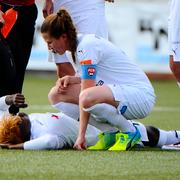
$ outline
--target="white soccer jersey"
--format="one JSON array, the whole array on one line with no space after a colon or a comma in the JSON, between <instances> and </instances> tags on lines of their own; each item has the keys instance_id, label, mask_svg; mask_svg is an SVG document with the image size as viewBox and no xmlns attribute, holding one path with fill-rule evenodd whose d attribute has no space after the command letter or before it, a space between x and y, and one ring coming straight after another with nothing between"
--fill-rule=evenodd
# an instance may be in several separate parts
<instances>
[{"instance_id":1,"label":"white soccer jersey","mask_svg":"<svg viewBox=\"0 0 180 180\"><path fill-rule=\"evenodd\" d=\"M76 53L77 57L77 68L81 76L81 71L80 62L83 60L92 60L92 63L97 65L97 74L96 78L97 84L101 85L104 84L111 84L128 85L138 87L147 87L153 90L152 86L144 72L133 62L129 59L125 53L112 44L112 43L105 39L98 37L97 36L92 34L87 34L89 35L85 35L79 36L78 40L78 44Z\"/></svg>"},{"instance_id":2,"label":"white soccer jersey","mask_svg":"<svg viewBox=\"0 0 180 180\"><path fill-rule=\"evenodd\" d=\"M30 114L29 116L31 123L31 140L24 143L24 149L57 149L68 148L72 148L77 138L78 134L79 125L77 121L69 117L62 113L54 113L56 114L48 113L43 114L37 113L33 114ZM94 127L90 125L89 124L86 133L86 140L87 146L89 146L94 145L97 141L98 139L98 135L101 131Z\"/></svg>"},{"instance_id":3,"label":"white soccer jersey","mask_svg":"<svg viewBox=\"0 0 180 180\"><path fill-rule=\"evenodd\" d=\"M80 62L84 60L91 60L92 64L96 64L96 73L97 71L96 80L96 85L107 85L111 89L113 96L116 101L120 102L117 109L119 113L123 114L124 117L129 120L137 119L141 119L147 116L151 111L154 105L155 101L155 97L154 90L149 80L143 71L133 62L129 59L125 53L113 45L112 43L105 39L95 36L97 35L90 34L86 35L79 36L78 40L78 44L76 54L76 58L77 62L76 64L80 77L82 75Z\"/></svg>"},{"instance_id":4,"label":"white soccer jersey","mask_svg":"<svg viewBox=\"0 0 180 180\"><path fill-rule=\"evenodd\" d=\"M0 118L2 118L2 116L8 113L9 104L8 106L5 101L6 96L2 96L4 97L0 97Z\"/></svg>"},{"instance_id":5,"label":"white soccer jersey","mask_svg":"<svg viewBox=\"0 0 180 180\"><path fill-rule=\"evenodd\" d=\"M54 0L54 11L57 12L60 8L64 8L68 11L71 16L78 33L89 34L89 33L99 35L97 36L103 37L107 39L108 38L108 34L107 25L105 17L105 4L104 0ZM59 63L68 62L67 59L66 54L62 55L51 53L49 55L49 61L54 61L55 63Z\"/></svg>"},{"instance_id":6,"label":"white soccer jersey","mask_svg":"<svg viewBox=\"0 0 180 180\"><path fill-rule=\"evenodd\" d=\"M169 49L169 54L174 56L174 61L180 61L180 0L171 0L170 13L169 17L168 32Z\"/></svg>"}]
</instances>

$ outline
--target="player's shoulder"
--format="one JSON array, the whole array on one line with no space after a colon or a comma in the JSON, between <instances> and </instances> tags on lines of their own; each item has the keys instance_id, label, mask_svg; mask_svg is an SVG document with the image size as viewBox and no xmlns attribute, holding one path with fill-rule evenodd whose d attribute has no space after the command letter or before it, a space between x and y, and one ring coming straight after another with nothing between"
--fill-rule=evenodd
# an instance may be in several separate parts
<instances>
[{"instance_id":1,"label":"player's shoulder","mask_svg":"<svg viewBox=\"0 0 180 180\"><path fill-rule=\"evenodd\" d=\"M78 46L81 47L91 47L98 43L98 42L102 40L103 39L94 34L88 34L82 35L82 34L78 36Z\"/></svg>"}]
</instances>

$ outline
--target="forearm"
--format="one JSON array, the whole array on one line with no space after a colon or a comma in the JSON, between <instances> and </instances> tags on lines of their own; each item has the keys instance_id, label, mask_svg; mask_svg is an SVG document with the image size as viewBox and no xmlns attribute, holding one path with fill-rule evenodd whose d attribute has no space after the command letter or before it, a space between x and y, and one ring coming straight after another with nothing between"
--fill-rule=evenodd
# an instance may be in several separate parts
<instances>
[{"instance_id":1,"label":"forearm","mask_svg":"<svg viewBox=\"0 0 180 180\"><path fill-rule=\"evenodd\" d=\"M55 135L46 134L46 135L40 137L26 142L24 144L24 149L27 150L37 150L54 149L59 149L63 148L64 144L64 143L63 139L59 138Z\"/></svg>"},{"instance_id":2,"label":"forearm","mask_svg":"<svg viewBox=\"0 0 180 180\"><path fill-rule=\"evenodd\" d=\"M89 118L90 114L86 112L81 108L83 107L80 107L80 120L79 135L81 137L85 137L86 132L88 123L89 122Z\"/></svg>"},{"instance_id":3,"label":"forearm","mask_svg":"<svg viewBox=\"0 0 180 180\"><path fill-rule=\"evenodd\" d=\"M24 149L24 143L20 143L20 144L9 145L8 148L11 149Z\"/></svg>"},{"instance_id":4,"label":"forearm","mask_svg":"<svg viewBox=\"0 0 180 180\"><path fill-rule=\"evenodd\" d=\"M83 99L84 98L80 99L79 103L80 107L80 122L79 135L84 137L86 132L87 127L89 120L90 115L89 113L84 111L83 109L84 107ZM96 86L95 85L95 81L93 80L82 80L81 83L81 92L86 89L92 87Z\"/></svg>"},{"instance_id":5,"label":"forearm","mask_svg":"<svg viewBox=\"0 0 180 180\"><path fill-rule=\"evenodd\" d=\"M59 78L61 78L67 75L73 76L74 74L75 76L75 72L71 64L66 62L67 63L60 63L56 64L57 66L57 74Z\"/></svg>"}]
</instances>

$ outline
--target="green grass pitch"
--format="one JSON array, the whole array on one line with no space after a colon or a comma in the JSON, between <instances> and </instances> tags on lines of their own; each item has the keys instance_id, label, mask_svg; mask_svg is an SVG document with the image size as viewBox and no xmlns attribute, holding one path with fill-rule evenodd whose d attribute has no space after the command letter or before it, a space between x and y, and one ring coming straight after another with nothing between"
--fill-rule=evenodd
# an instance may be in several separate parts
<instances>
[{"instance_id":1,"label":"green grass pitch","mask_svg":"<svg viewBox=\"0 0 180 180\"><path fill-rule=\"evenodd\" d=\"M54 179L99 179L124 179L122 180L130 179L151 179L149 180L158 179L180 179L180 152L170 151L160 151L157 149L144 149L144 150L124 152L117 152L99 151L95 152L85 151L82 152L70 150L48 151L30 151L8 150L0 150L0 179ZM157 103L152 113L146 119L142 120L143 123L148 124L155 125L161 128L169 130L172 129L180 129L180 89L177 88L175 81L152 81L157 95ZM51 75L45 76L46 75L37 76L30 74L26 76L23 93L25 94L29 107L24 111L28 113L35 112L57 112L48 105L47 94L49 90L55 82L55 78Z\"/></svg>"}]
</instances>

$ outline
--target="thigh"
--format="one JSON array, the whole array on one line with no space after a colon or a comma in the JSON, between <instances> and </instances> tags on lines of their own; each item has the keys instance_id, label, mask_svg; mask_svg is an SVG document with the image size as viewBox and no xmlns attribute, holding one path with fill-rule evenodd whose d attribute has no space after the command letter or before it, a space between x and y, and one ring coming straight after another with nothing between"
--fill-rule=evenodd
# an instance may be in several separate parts
<instances>
[{"instance_id":1,"label":"thigh","mask_svg":"<svg viewBox=\"0 0 180 180\"><path fill-rule=\"evenodd\" d=\"M59 93L58 88L58 86L53 87L50 92L49 95L49 101L52 103L50 104L55 104L61 102L67 102L77 104L79 104L79 100L80 88L81 90L80 84L72 84L74 85L70 85L66 91L67 92L61 93Z\"/></svg>"},{"instance_id":2,"label":"thigh","mask_svg":"<svg viewBox=\"0 0 180 180\"><path fill-rule=\"evenodd\" d=\"M118 104L115 100L115 99L111 90L108 86L104 85L105 86L97 86L89 88L86 89L81 92L80 97L81 101L83 99L87 102L85 104L86 108L87 108L99 103L106 103L111 105L115 107L119 106L118 105Z\"/></svg>"}]
</instances>

